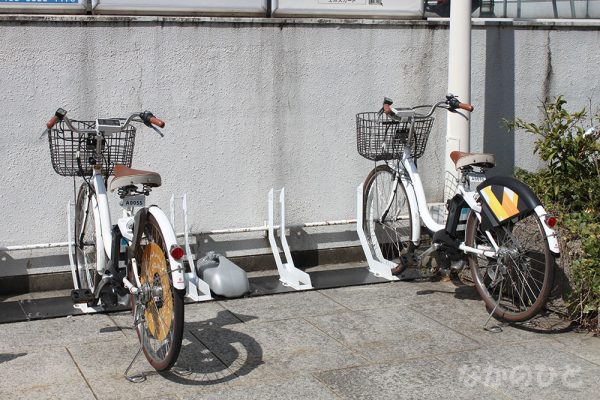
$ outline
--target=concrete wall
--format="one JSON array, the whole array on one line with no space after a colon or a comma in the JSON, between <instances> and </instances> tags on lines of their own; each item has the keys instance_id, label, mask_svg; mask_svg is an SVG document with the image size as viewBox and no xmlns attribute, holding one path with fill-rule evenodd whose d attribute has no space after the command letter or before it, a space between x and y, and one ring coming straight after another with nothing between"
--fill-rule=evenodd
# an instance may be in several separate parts
<instances>
[{"instance_id":1,"label":"concrete wall","mask_svg":"<svg viewBox=\"0 0 600 400\"><path fill-rule=\"evenodd\" d=\"M263 225L267 212L267 191L272 187L287 187L287 223L355 218L355 189L373 165L356 153L354 116L358 112L378 109L384 96L395 98L398 104L414 105L432 102L446 94L448 25L444 22L177 18L136 17L46 17L0 16L0 86L5 128L0 136L0 228L0 246L66 241L66 202L73 197L73 180L56 175L51 166L47 140L39 137L44 124L58 106L66 109L72 118L87 119L125 115L129 111L148 109L167 121L164 140L146 129L140 129L132 166L161 172L164 184L152 194L151 201L167 208L171 193L187 193L190 200L190 216L192 231ZM501 124L502 118L539 119L539 100L563 93L574 108L600 104L599 26L545 25L475 23L473 28L472 99L477 111L472 116L472 150L498 153L498 172L509 173L515 165L535 170L541 164L532 153L532 136L508 134ZM443 168L445 115L440 112L426 152L419 164L430 201L440 201L443 193ZM64 250L49 252L0 253L0 276L39 271L65 264ZM310 248L355 245L354 226L311 232L322 236L301 235L290 242L294 248ZM229 238L209 237L201 252L211 246L236 253L262 253L267 245L262 235Z\"/></svg>"}]
</instances>

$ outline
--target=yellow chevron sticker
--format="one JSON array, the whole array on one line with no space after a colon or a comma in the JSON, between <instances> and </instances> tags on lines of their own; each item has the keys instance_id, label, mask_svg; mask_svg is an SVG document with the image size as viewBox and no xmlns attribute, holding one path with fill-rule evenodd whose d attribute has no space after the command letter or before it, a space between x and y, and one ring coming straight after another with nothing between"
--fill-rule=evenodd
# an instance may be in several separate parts
<instances>
[{"instance_id":1,"label":"yellow chevron sticker","mask_svg":"<svg viewBox=\"0 0 600 400\"><path fill-rule=\"evenodd\" d=\"M507 188L504 188L503 198L502 202L502 206L508 215L509 218L519 213L518 204L518 194Z\"/></svg>"},{"instance_id":2,"label":"yellow chevron sticker","mask_svg":"<svg viewBox=\"0 0 600 400\"><path fill-rule=\"evenodd\" d=\"M491 185L482 190L482 193L492 211L498 220L498 221L502 221L509 217L508 213L505 210L502 205L498 200L492 190Z\"/></svg>"}]
</instances>

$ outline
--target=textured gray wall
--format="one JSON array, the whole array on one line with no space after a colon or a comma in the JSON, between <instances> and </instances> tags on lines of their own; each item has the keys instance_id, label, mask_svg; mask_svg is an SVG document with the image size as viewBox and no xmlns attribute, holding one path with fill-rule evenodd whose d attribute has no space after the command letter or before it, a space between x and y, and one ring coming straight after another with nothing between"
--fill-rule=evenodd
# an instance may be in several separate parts
<instances>
[{"instance_id":1,"label":"textured gray wall","mask_svg":"<svg viewBox=\"0 0 600 400\"><path fill-rule=\"evenodd\" d=\"M193 231L263 225L267 211L266 194L271 187L287 187L288 223L355 218L355 189L373 165L356 153L354 116L358 112L378 109L384 96L395 98L398 104L414 105L432 102L446 94L448 25L440 22L275 20L79 17L5 17L0 17L1 100L4 110L4 129L0 137L0 205L0 246L66 241L66 203L73 195L73 179L57 176L51 167L47 140L38 138L45 123L57 107L63 107L80 120L123 115L130 111L149 109L167 121L164 140L146 129L140 129L134 157L134 167L159 171L165 184L151 196L151 201L167 208L170 194L187 192L190 199L190 222ZM473 27L472 100L477 110L472 116L471 150L497 152L500 172L510 172L514 165L535 169L541 164L532 153L532 138L524 134L510 135L501 125L502 118L539 119L539 100L563 93L575 108L599 103L599 26L477 24ZM443 194L443 170L440 161L444 154L445 116L440 112L426 152L419 164L430 201L440 201ZM22 273L25 268L53 265L37 252L1 254L0 275ZM313 248L356 243L348 225L337 240L334 233L291 240L294 248ZM266 243L260 235L250 235L238 251L261 252ZM222 243L221 249L237 249Z\"/></svg>"}]
</instances>

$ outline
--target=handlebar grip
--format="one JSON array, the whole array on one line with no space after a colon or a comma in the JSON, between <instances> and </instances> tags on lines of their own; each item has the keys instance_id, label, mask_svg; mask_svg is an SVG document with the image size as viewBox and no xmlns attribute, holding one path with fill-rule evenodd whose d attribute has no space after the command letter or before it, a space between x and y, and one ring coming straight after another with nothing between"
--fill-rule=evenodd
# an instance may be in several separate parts
<instances>
[{"instance_id":1,"label":"handlebar grip","mask_svg":"<svg viewBox=\"0 0 600 400\"><path fill-rule=\"evenodd\" d=\"M59 119L55 114L46 124L47 128L50 129L54 127L59 120Z\"/></svg>"},{"instance_id":2,"label":"handlebar grip","mask_svg":"<svg viewBox=\"0 0 600 400\"><path fill-rule=\"evenodd\" d=\"M149 120L151 124L158 126L160 128L164 128L165 126L165 122L156 117L152 116Z\"/></svg>"},{"instance_id":3,"label":"handlebar grip","mask_svg":"<svg viewBox=\"0 0 600 400\"><path fill-rule=\"evenodd\" d=\"M466 103L459 102L458 104L458 108L471 112L474 110L474 106L470 104Z\"/></svg>"}]
</instances>

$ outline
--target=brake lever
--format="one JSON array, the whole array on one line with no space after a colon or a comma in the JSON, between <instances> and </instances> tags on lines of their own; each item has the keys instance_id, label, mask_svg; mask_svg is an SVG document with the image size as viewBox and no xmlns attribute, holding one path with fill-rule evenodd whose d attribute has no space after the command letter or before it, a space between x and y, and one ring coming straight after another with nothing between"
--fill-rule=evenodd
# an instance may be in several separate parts
<instances>
[{"instance_id":1,"label":"brake lever","mask_svg":"<svg viewBox=\"0 0 600 400\"><path fill-rule=\"evenodd\" d=\"M469 118L461 112L456 110L457 109L454 109L448 108L448 111L459 115L463 117L464 118L465 118L468 122Z\"/></svg>"},{"instance_id":2,"label":"brake lever","mask_svg":"<svg viewBox=\"0 0 600 400\"><path fill-rule=\"evenodd\" d=\"M158 128L151 124L150 127L155 131L162 137L164 137L164 135Z\"/></svg>"}]
</instances>

